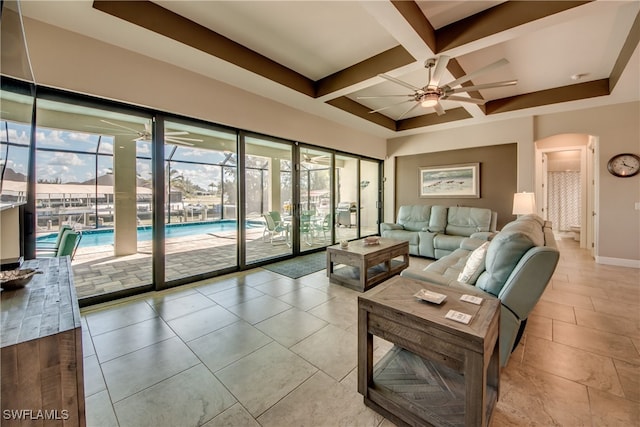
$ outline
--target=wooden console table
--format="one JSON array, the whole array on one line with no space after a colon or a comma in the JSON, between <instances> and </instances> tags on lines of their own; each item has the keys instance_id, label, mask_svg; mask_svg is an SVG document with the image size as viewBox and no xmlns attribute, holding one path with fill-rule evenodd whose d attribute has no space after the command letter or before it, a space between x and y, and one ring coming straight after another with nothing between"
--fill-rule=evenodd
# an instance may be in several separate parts
<instances>
[{"instance_id":1,"label":"wooden console table","mask_svg":"<svg viewBox=\"0 0 640 427\"><path fill-rule=\"evenodd\" d=\"M365 404L399 425L460 426L488 426L499 395L499 333L500 301L487 295L479 306L458 300L463 293L450 288L401 277L395 277L358 297L358 392L364 396ZM397 345L373 367L373 334ZM413 296L422 288L447 295L446 300L439 305L421 301ZM467 325L444 318L450 309L472 315L471 322Z\"/></svg>"},{"instance_id":2,"label":"wooden console table","mask_svg":"<svg viewBox=\"0 0 640 427\"><path fill-rule=\"evenodd\" d=\"M36 274L24 288L2 291L0 311L1 321L1 390L2 426L38 425L47 426L86 426L85 415L81 321L69 257L36 259L24 262L21 268L35 268L43 273Z\"/></svg>"},{"instance_id":3,"label":"wooden console table","mask_svg":"<svg viewBox=\"0 0 640 427\"><path fill-rule=\"evenodd\" d=\"M342 248L339 244L327 247L327 275L330 281L363 292L407 268L409 264L409 246L407 241L381 238L378 244L372 245L365 245L363 240L351 241L348 247ZM345 264L343 268L335 269L336 264ZM403 257L401 261L393 258Z\"/></svg>"}]
</instances>

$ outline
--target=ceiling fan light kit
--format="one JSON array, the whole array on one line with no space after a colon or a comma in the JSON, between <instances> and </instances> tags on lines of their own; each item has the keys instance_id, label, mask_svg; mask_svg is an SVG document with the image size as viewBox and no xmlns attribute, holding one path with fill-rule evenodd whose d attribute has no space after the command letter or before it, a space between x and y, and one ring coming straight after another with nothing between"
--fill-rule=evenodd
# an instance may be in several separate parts
<instances>
[{"instance_id":1,"label":"ceiling fan light kit","mask_svg":"<svg viewBox=\"0 0 640 427\"><path fill-rule=\"evenodd\" d=\"M417 107L434 108L438 116L446 113L439 101L444 100L472 103L478 105L483 105L487 100L454 95L460 93L514 85L517 84L517 80L513 80L461 87L457 87L482 74L509 63L506 59L502 59L443 85L439 84L450 58L442 54L439 58L428 58L423 65L428 69L428 82L426 86L420 88L408 83L385 74L379 74L380 77L404 87L413 90L414 94L357 97L357 99L367 99L393 97L409 97L410 99L384 107L373 110L369 113L375 113L409 102L416 102L400 115L396 120L400 120Z\"/></svg>"},{"instance_id":2,"label":"ceiling fan light kit","mask_svg":"<svg viewBox=\"0 0 640 427\"><path fill-rule=\"evenodd\" d=\"M438 103L440 96L438 93L432 92L431 93L427 93L422 96L421 99L421 106L424 107L433 107Z\"/></svg>"}]
</instances>

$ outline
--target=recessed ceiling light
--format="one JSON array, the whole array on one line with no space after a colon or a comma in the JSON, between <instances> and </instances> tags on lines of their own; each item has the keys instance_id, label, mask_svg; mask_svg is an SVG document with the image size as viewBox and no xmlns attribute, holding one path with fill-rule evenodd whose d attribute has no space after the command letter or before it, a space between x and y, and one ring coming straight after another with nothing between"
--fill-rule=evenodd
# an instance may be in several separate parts
<instances>
[{"instance_id":1,"label":"recessed ceiling light","mask_svg":"<svg viewBox=\"0 0 640 427\"><path fill-rule=\"evenodd\" d=\"M571 80L578 81L576 80L580 80L588 75L590 73L577 73L579 74L574 74L570 76Z\"/></svg>"}]
</instances>

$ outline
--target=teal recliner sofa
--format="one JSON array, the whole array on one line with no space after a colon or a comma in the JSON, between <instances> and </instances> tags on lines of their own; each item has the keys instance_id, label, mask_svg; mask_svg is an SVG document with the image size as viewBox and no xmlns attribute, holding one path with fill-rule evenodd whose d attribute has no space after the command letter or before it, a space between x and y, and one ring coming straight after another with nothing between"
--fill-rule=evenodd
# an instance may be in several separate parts
<instances>
[{"instance_id":1,"label":"teal recliner sofa","mask_svg":"<svg viewBox=\"0 0 640 427\"><path fill-rule=\"evenodd\" d=\"M559 254L550 223L535 215L527 215L509 223L488 242L480 239L468 238L463 240L458 248L450 254L429 265L422 271L404 270L401 275L435 284L454 287L468 293L483 297L489 295L499 298L501 302L500 333L500 356L502 366L506 366L511 353L521 338L529 314L535 306L550 280L559 260ZM478 264L475 270L471 264Z\"/></svg>"},{"instance_id":2,"label":"teal recliner sofa","mask_svg":"<svg viewBox=\"0 0 640 427\"><path fill-rule=\"evenodd\" d=\"M485 208L431 205L406 205L399 208L396 223L384 223L380 225L381 237L409 241L409 254L425 257L438 259L451 253L459 247L463 239L469 237L485 240L491 237L496 230L497 213Z\"/></svg>"}]
</instances>

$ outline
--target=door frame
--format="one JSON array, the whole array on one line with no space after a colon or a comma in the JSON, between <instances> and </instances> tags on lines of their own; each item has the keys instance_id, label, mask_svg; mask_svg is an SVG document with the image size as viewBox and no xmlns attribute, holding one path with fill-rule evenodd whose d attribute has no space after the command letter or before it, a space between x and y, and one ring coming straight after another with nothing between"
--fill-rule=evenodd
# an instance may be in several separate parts
<instances>
[{"instance_id":1,"label":"door frame","mask_svg":"<svg viewBox=\"0 0 640 427\"><path fill-rule=\"evenodd\" d=\"M588 137L588 143L584 145L573 145L559 146L541 148L535 143L535 184L536 203L538 207L538 214L545 219L548 219L547 212L547 166L544 162L547 153L565 151L580 151L581 193L581 222L580 247L589 249L593 256L597 256L597 239L598 229L597 220L592 219L597 216L599 202L597 197L598 179L597 155L598 137L587 134L580 134ZM561 133L544 139L562 136Z\"/></svg>"}]
</instances>

